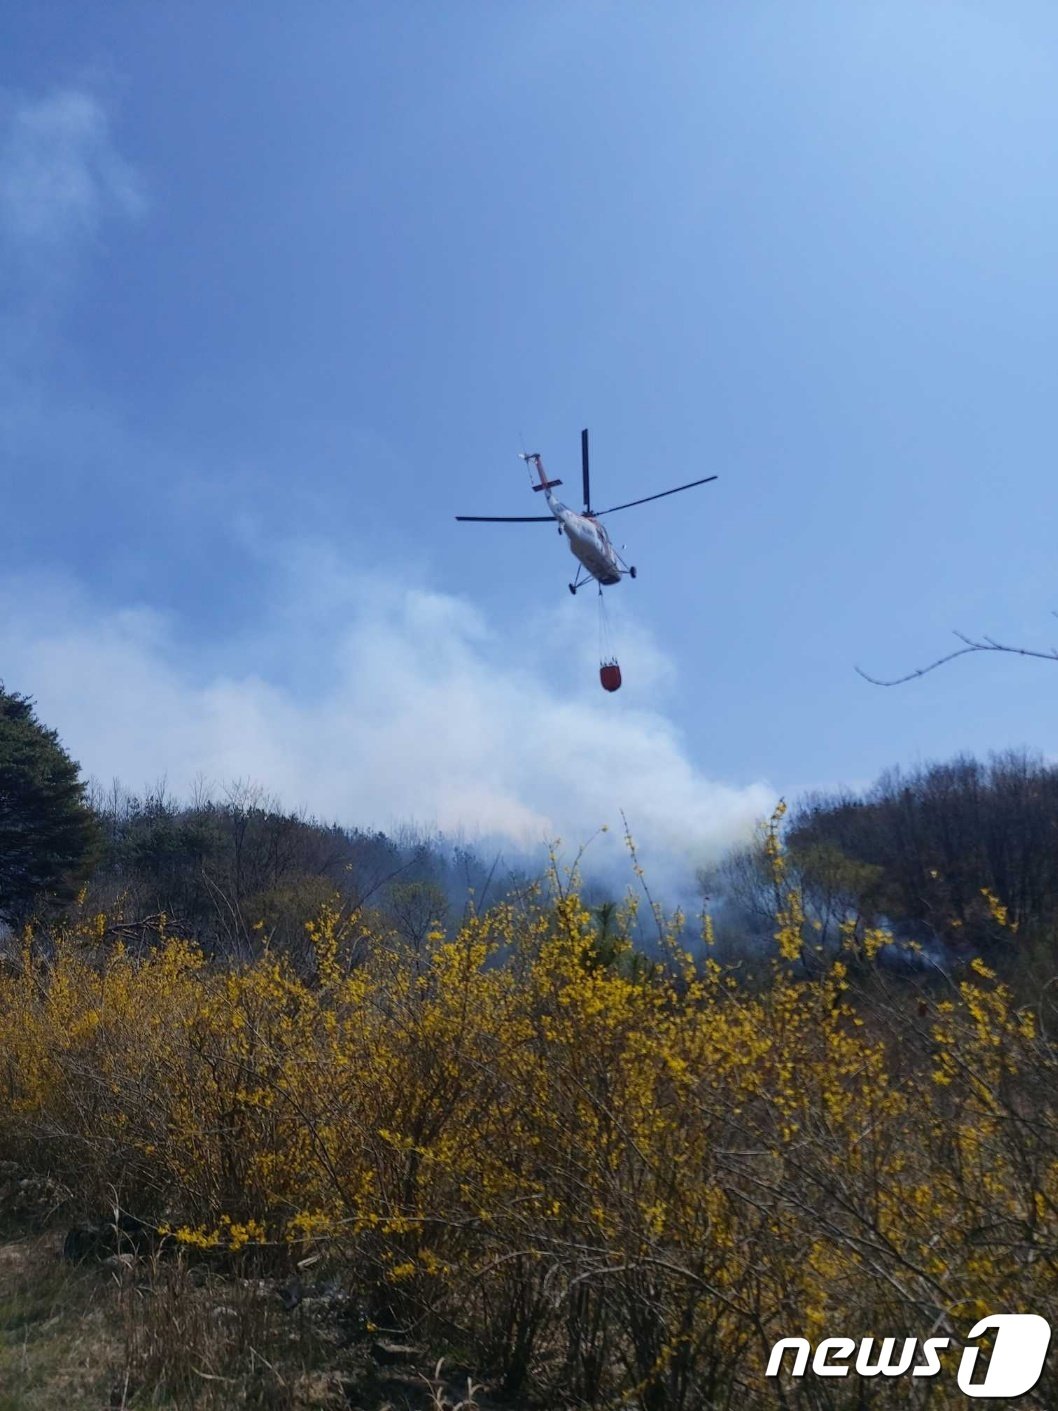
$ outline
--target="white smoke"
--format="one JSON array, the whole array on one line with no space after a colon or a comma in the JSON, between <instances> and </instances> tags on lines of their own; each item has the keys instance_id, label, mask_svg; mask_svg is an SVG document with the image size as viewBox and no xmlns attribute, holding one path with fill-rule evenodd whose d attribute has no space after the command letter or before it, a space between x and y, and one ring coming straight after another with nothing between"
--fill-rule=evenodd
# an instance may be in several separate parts
<instances>
[{"instance_id":1,"label":"white smoke","mask_svg":"<svg viewBox=\"0 0 1058 1411\"><path fill-rule=\"evenodd\" d=\"M650 874L683 886L697 867L745 836L774 799L762 782L741 786L709 779L689 760L673 724L648 703L672 668L652 643L634 635L621 656L631 685L614 697L602 692L578 621L556 612L516 663L481 612L455 597L324 569L310 582L303 554L288 560L267 625L229 648L229 667L202 668L203 654L180 646L177 625L146 609L101 612L71 584L40 580L0 582L0 656L7 687L34 695L41 718L56 729L85 772L104 782L116 777L134 790L164 778L173 794L186 796L196 783L255 782L290 806L351 826L391 828L408 822L464 837L497 839L524 850L558 838L572 851L607 826L617 848L625 815ZM593 860L609 857L605 840L593 845ZM563 663L568 683L555 684L555 662ZM271 664L267 675L248 658Z\"/></svg>"}]
</instances>

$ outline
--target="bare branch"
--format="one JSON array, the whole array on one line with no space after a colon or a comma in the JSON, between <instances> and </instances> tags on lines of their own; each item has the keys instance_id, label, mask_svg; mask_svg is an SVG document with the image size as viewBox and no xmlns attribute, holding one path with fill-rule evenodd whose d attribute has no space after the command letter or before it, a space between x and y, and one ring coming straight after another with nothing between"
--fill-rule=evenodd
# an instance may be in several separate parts
<instances>
[{"instance_id":1,"label":"bare branch","mask_svg":"<svg viewBox=\"0 0 1058 1411\"><path fill-rule=\"evenodd\" d=\"M985 636L978 642L955 629L954 635L966 645L924 666L895 679L880 679L869 674L858 666L854 668L858 674L870 683L881 686L894 686L918 678L959 657L976 652L999 652L1058 662L1058 649L1054 648L1044 651L1033 650L1000 643L990 636Z\"/></svg>"}]
</instances>

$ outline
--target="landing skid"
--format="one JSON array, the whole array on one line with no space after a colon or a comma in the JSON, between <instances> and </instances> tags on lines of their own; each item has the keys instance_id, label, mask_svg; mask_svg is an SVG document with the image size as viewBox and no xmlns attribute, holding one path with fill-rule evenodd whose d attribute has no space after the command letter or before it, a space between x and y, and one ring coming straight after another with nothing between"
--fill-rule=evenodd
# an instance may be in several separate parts
<instances>
[{"instance_id":1,"label":"landing skid","mask_svg":"<svg viewBox=\"0 0 1058 1411\"><path fill-rule=\"evenodd\" d=\"M603 586L601 581L595 579L593 575L584 573L580 566L573 582L567 584L571 595L575 595L578 589L592 581L597 581L599 585L599 592L601 596ZM635 566L628 567L623 565L623 560L619 560L622 564L624 572L634 580L638 574Z\"/></svg>"},{"instance_id":2,"label":"landing skid","mask_svg":"<svg viewBox=\"0 0 1058 1411\"><path fill-rule=\"evenodd\" d=\"M593 580L592 575L586 573L582 565L578 562L577 570L574 581L567 585L571 594L575 595L578 588Z\"/></svg>"}]
</instances>

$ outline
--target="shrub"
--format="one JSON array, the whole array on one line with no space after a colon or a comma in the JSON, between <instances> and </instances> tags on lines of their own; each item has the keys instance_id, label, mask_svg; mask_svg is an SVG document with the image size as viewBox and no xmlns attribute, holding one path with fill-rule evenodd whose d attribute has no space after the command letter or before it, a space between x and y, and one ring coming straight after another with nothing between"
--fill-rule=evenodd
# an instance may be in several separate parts
<instances>
[{"instance_id":1,"label":"shrub","mask_svg":"<svg viewBox=\"0 0 1058 1411\"><path fill-rule=\"evenodd\" d=\"M192 1254L280 1264L320 1245L345 1262L349 1283L376 1321L411 1326L465 1352L507 1387L598 1406L635 1403L651 1411L776 1404L779 1388L763 1379L769 1346L781 1335L962 1335L982 1313L1022 1307L1058 1319L1058 1139L1054 1055L1037 1021L983 965L939 995L910 987L853 992L847 955L799 969L802 915L778 864L780 952L769 987L748 992L713 960L696 964L670 946L667 962L643 972L600 962L598 921L573 893L472 917L454 934L431 931L417 957L377 944L350 969L339 914L325 910L308 928L316 963L310 977L269 956L225 970L176 937L139 956L93 948L106 918L87 918L43 949L27 938L19 963L0 979L0 1143L26 1168L61 1176L88 1206L117 1204L157 1223ZM798 1406L841 1406L842 1385L802 1383ZM952 1379L932 1387L934 1406L962 1405Z\"/></svg>"}]
</instances>

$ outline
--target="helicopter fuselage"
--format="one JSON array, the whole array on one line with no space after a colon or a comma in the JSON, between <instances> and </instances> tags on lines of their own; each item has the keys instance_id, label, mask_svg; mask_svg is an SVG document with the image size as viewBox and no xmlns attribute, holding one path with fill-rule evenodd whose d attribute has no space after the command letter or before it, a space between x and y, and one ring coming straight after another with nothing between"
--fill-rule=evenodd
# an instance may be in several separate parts
<instances>
[{"instance_id":1,"label":"helicopter fuselage","mask_svg":"<svg viewBox=\"0 0 1058 1411\"><path fill-rule=\"evenodd\" d=\"M587 572L603 586L610 586L619 582L625 571L604 527L591 515L579 514L563 504L547 489L545 493L548 506L558 523L559 531L565 535L571 551Z\"/></svg>"}]
</instances>

